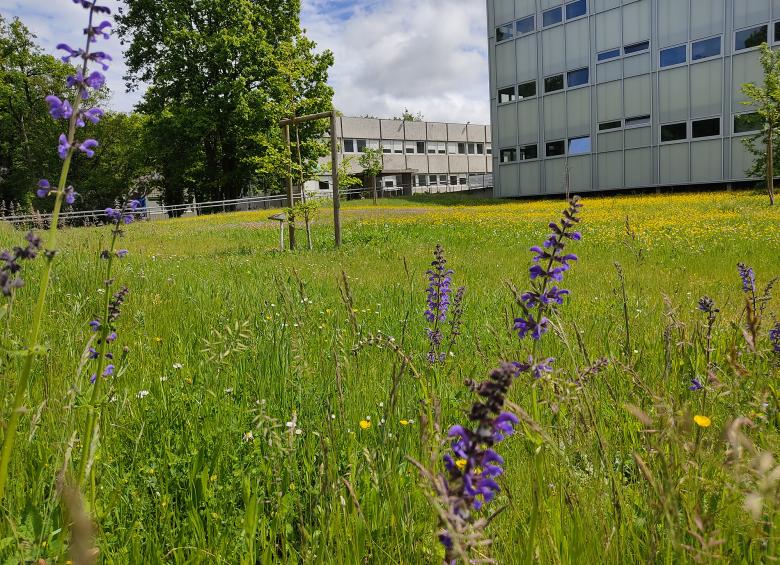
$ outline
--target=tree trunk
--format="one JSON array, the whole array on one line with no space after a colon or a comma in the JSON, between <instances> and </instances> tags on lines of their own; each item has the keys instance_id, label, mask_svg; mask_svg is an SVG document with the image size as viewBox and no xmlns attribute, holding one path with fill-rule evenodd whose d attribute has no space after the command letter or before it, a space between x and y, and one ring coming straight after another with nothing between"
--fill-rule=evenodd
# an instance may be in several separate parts
<instances>
[{"instance_id":1,"label":"tree trunk","mask_svg":"<svg viewBox=\"0 0 780 565\"><path fill-rule=\"evenodd\" d=\"M377 199L378 198L377 191L377 184L376 179L377 181L375 174L370 177L371 179L373 195L373 204L376 206L378 202Z\"/></svg>"},{"instance_id":2,"label":"tree trunk","mask_svg":"<svg viewBox=\"0 0 780 565\"><path fill-rule=\"evenodd\" d=\"M773 134L774 128L772 124L770 124L768 129L767 146L767 167L766 176L767 188L770 200L770 205L774 205L774 151Z\"/></svg>"}]
</instances>

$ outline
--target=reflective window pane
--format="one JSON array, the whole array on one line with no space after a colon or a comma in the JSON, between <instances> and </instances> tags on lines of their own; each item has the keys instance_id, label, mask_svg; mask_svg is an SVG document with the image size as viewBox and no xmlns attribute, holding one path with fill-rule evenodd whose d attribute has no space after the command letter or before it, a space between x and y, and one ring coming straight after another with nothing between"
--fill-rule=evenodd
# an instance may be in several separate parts
<instances>
[{"instance_id":1,"label":"reflective window pane","mask_svg":"<svg viewBox=\"0 0 780 565\"><path fill-rule=\"evenodd\" d=\"M753 28L736 32L735 49L737 51L755 47L767 42L768 36L768 27L765 25Z\"/></svg>"},{"instance_id":2,"label":"reflective window pane","mask_svg":"<svg viewBox=\"0 0 780 565\"><path fill-rule=\"evenodd\" d=\"M720 118L712 118L710 119L698 120L692 122L692 138L698 138L720 136Z\"/></svg>"},{"instance_id":3,"label":"reflective window pane","mask_svg":"<svg viewBox=\"0 0 780 565\"><path fill-rule=\"evenodd\" d=\"M644 115L642 116L637 116L626 118L625 123L626 127L636 126L649 125L651 121L651 115Z\"/></svg>"},{"instance_id":4,"label":"reflective window pane","mask_svg":"<svg viewBox=\"0 0 780 565\"><path fill-rule=\"evenodd\" d=\"M538 158L538 147L535 143L531 145L528 145L520 148L520 160L530 160Z\"/></svg>"},{"instance_id":5,"label":"reflective window pane","mask_svg":"<svg viewBox=\"0 0 780 565\"><path fill-rule=\"evenodd\" d=\"M513 25L511 24L500 26L496 28L496 41L498 42L507 40L513 38Z\"/></svg>"},{"instance_id":6,"label":"reflective window pane","mask_svg":"<svg viewBox=\"0 0 780 565\"><path fill-rule=\"evenodd\" d=\"M530 16L520 20L516 22L516 30L518 35L528 34L535 31L535 16Z\"/></svg>"},{"instance_id":7,"label":"reflective window pane","mask_svg":"<svg viewBox=\"0 0 780 565\"><path fill-rule=\"evenodd\" d=\"M721 37L716 37L692 43L691 57L693 61L721 55Z\"/></svg>"},{"instance_id":8,"label":"reflective window pane","mask_svg":"<svg viewBox=\"0 0 780 565\"><path fill-rule=\"evenodd\" d=\"M570 3L566 5L566 16L567 20L585 15L587 12L587 0L578 0L577 1Z\"/></svg>"},{"instance_id":9,"label":"reflective window pane","mask_svg":"<svg viewBox=\"0 0 780 565\"><path fill-rule=\"evenodd\" d=\"M518 98L521 100L527 98L536 96L536 89L537 85L536 81L532 81L525 83L518 85Z\"/></svg>"},{"instance_id":10,"label":"reflective window pane","mask_svg":"<svg viewBox=\"0 0 780 565\"><path fill-rule=\"evenodd\" d=\"M556 76L545 78L545 92L548 93L563 90L564 84L563 75L556 75Z\"/></svg>"},{"instance_id":11,"label":"reflective window pane","mask_svg":"<svg viewBox=\"0 0 780 565\"><path fill-rule=\"evenodd\" d=\"M517 151L514 147L510 149L504 149L500 151L500 163L506 163L515 162L517 159Z\"/></svg>"},{"instance_id":12,"label":"reflective window pane","mask_svg":"<svg viewBox=\"0 0 780 565\"><path fill-rule=\"evenodd\" d=\"M687 139L687 123L683 122L684 123L669 124L661 126L661 141L664 142L678 141Z\"/></svg>"},{"instance_id":13,"label":"reflective window pane","mask_svg":"<svg viewBox=\"0 0 780 565\"><path fill-rule=\"evenodd\" d=\"M665 49L660 52L660 64L661 68L684 63L687 61L687 45L683 45L675 47Z\"/></svg>"},{"instance_id":14,"label":"reflective window pane","mask_svg":"<svg viewBox=\"0 0 780 565\"><path fill-rule=\"evenodd\" d=\"M592 149L591 136L585 136L583 137L573 138L569 140L569 155L578 155L590 153Z\"/></svg>"},{"instance_id":15,"label":"reflective window pane","mask_svg":"<svg viewBox=\"0 0 780 565\"><path fill-rule=\"evenodd\" d=\"M565 154L565 143L562 139L561 141L550 142L546 143L545 149L547 157L560 156Z\"/></svg>"},{"instance_id":16,"label":"reflective window pane","mask_svg":"<svg viewBox=\"0 0 780 565\"><path fill-rule=\"evenodd\" d=\"M543 27L551 26L562 22L563 17L562 8L558 7L547 11L543 13Z\"/></svg>"},{"instance_id":17,"label":"reflective window pane","mask_svg":"<svg viewBox=\"0 0 780 565\"><path fill-rule=\"evenodd\" d=\"M599 131L605 131L622 128L622 121L610 121L612 122L607 122L599 124Z\"/></svg>"},{"instance_id":18,"label":"reflective window pane","mask_svg":"<svg viewBox=\"0 0 780 565\"><path fill-rule=\"evenodd\" d=\"M759 131L763 129L763 123L761 117L756 113L747 113L734 116L734 133L741 133Z\"/></svg>"},{"instance_id":19,"label":"reflective window pane","mask_svg":"<svg viewBox=\"0 0 780 565\"><path fill-rule=\"evenodd\" d=\"M589 80L589 68L584 68L573 71L567 72L567 79L568 87L571 88L577 86L588 84Z\"/></svg>"},{"instance_id":20,"label":"reflective window pane","mask_svg":"<svg viewBox=\"0 0 780 565\"><path fill-rule=\"evenodd\" d=\"M619 57L621 53L620 49L614 49L608 51L602 52L598 54L597 59L599 62L608 60Z\"/></svg>"},{"instance_id":21,"label":"reflective window pane","mask_svg":"<svg viewBox=\"0 0 780 565\"><path fill-rule=\"evenodd\" d=\"M649 40L637 43L628 45L624 47L624 53L627 55L638 53L649 50L650 44Z\"/></svg>"},{"instance_id":22,"label":"reflective window pane","mask_svg":"<svg viewBox=\"0 0 780 565\"><path fill-rule=\"evenodd\" d=\"M498 103L506 103L514 101L516 98L515 91L515 87L509 87L498 90Z\"/></svg>"}]
</instances>

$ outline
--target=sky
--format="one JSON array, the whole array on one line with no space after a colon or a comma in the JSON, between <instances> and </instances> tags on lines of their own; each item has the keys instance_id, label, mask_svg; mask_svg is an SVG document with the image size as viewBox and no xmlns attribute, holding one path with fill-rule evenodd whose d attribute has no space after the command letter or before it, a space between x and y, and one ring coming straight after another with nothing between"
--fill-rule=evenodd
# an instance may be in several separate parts
<instances>
[{"instance_id":1,"label":"sky","mask_svg":"<svg viewBox=\"0 0 780 565\"><path fill-rule=\"evenodd\" d=\"M426 120L460 122L489 123L489 98L485 3L478 0L302 0L302 24L308 36L318 44L318 50L329 49L335 54L335 64L330 73L330 83L335 89L335 104L346 116L398 117L406 107L414 113L421 112ZM80 47L85 13L69 0L0 0L0 13L7 17L19 16L37 37L45 51L54 54L56 44L63 42ZM100 47L114 56L114 63L106 75L113 95L110 106L115 110L130 111L143 95L143 88L127 94L123 77L126 72L118 39L113 38ZM101 0L107 6L115 12L122 0Z\"/></svg>"}]
</instances>

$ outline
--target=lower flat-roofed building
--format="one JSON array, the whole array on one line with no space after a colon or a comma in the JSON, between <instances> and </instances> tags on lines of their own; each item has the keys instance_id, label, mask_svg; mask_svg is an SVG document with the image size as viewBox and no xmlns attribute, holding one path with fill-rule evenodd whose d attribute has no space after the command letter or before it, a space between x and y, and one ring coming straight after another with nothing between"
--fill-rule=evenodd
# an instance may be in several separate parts
<instances>
[{"instance_id":1,"label":"lower flat-roofed building","mask_svg":"<svg viewBox=\"0 0 780 565\"><path fill-rule=\"evenodd\" d=\"M502 197L563 193L567 187L572 191L605 190L743 182L752 159L741 141L762 126L740 90L745 82L763 82L758 50L761 43L780 44L780 0L487 0L491 99L491 121L493 126L495 195Z\"/></svg>"},{"instance_id":2,"label":"lower flat-roofed building","mask_svg":"<svg viewBox=\"0 0 780 565\"><path fill-rule=\"evenodd\" d=\"M347 161L349 171L356 176L362 177L363 170L359 163L361 154L365 148L381 149L382 153L383 169L376 180L378 188L386 193L399 193L410 194L424 192L449 192L492 187L492 146L490 126L484 125L413 121L369 118L339 117L336 124L340 164ZM325 173L318 181L311 181L305 185L307 190L331 190L331 176ZM330 159L321 160L324 169L328 169ZM371 179L364 178L366 189Z\"/></svg>"}]
</instances>

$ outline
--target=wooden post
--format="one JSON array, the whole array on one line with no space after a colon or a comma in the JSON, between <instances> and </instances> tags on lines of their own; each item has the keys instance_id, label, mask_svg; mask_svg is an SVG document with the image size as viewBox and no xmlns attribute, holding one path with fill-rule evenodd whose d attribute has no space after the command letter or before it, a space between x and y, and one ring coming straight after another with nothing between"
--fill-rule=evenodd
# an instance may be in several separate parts
<instances>
[{"instance_id":1,"label":"wooden post","mask_svg":"<svg viewBox=\"0 0 780 565\"><path fill-rule=\"evenodd\" d=\"M338 144L336 126L336 111L332 110L330 115L331 145L332 176L333 184L333 197L334 223L335 245L338 249L341 245L340 199L338 171L339 166L338 155Z\"/></svg>"},{"instance_id":2,"label":"wooden post","mask_svg":"<svg viewBox=\"0 0 780 565\"><path fill-rule=\"evenodd\" d=\"M290 250L295 250L296 243L295 236L295 219L293 211L294 201L293 190L292 167L292 156L290 132L290 126L285 124L284 129L285 142L287 147L287 154L290 160L288 167L288 178L287 203L289 208L288 217Z\"/></svg>"}]
</instances>

